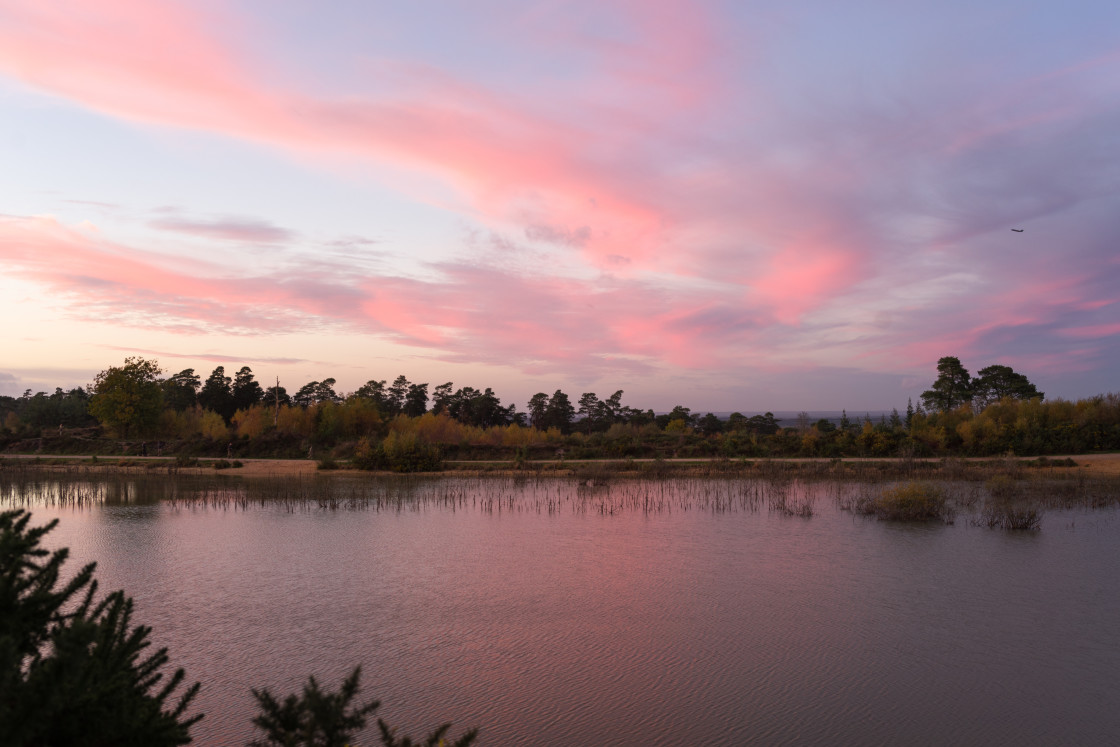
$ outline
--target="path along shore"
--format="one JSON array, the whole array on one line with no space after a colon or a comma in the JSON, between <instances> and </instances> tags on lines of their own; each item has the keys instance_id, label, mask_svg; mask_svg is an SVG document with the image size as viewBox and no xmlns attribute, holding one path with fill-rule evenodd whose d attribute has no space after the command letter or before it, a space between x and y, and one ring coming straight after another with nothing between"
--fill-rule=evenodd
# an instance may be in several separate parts
<instances>
[{"instance_id":1,"label":"path along shore","mask_svg":"<svg viewBox=\"0 0 1120 747\"><path fill-rule=\"evenodd\" d=\"M70 455L10 454L0 457L0 464L7 460L38 460L52 465L96 467L98 472L113 473L141 471L149 465L153 467L174 464L169 459L158 457L101 457L93 464L90 458ZM319 474L317 461L305 459L241 459L242 467L221 471L225 474L246 477L287 477ZM1088 475L1120 476L1120 453L1067 455L1045 457L1051 461L1060 461L1070 458ZM492 467L507 463L494 461L473 463L468 461L447 461L447 468L442 474L454 474L459 471L474 474L484 466ZM178 474L214 474L214 464L218 459L202 458L198 466L177 468ZM789 458L767 460L777 463L830 463L831 459ZM567 460L563 464L574 467L606 462L617 464L625 459L579 461ZM873 462L878 463L898 461L890 458L846 458L843 463ZM699 459L671 459L666 462L699 464L713 460ZM533 461L533 464L557 464L555 460ZM966 461L990 461L993 457L983 458L967 458ZM653 462L653 459L633 459L634 464ZM941 458L930 458L917 461L939 462ZM1021 457L1026 462L1038 457ZM768 461L760 459L748 459L749 462Z\"/></svg>"}]
</instances>

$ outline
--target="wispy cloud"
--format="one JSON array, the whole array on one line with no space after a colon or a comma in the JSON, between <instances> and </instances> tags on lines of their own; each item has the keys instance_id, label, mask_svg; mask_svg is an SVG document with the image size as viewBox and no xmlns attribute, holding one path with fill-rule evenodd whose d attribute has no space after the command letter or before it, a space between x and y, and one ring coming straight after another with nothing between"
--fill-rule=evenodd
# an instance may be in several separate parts
<instances>
[{"instance_id":1,"label":"wispy cloud","mask_svg":"<svg viewBox=\"0 0 1120 747\"><path fill-rule=\"evenodd\" d=\"M295 238L295 234L289 230L264 221L245 218L226 217L218 219L204 220L175 217L165 217L150 222L151 226L162 230L178 232L202 238L245 243L268 244L286 243Z\"/></svg>"},{"instance_id":2,"label":"wispy cloud","mask_svg":"<svg viewBox=\"0 0 1120 747\"><path fill-rule=\"evenodd\" d=\"M306 359L283 357L262 357L234 356L215 353L186 353L121 346L109 345L102 345L101 347L112 350L167 358L201 360L218 363L235 363L239 364L258 363L265 363L285 365L310 362Z\"/></svg>"},{"instance_id":3,"label":"wispy cloud","mask_svg":"<svg viewBox=\"0 0 1120 747\"><path fill-rule=\"evenodd\" d=\"M1101 307L1085 308L1085 301L1120 286L1120 269L1094 289L1093 279L1075 273L1039 286L1023 286L989 297L990 308L979 318L952 298L915 299L910 310L891 307L882 315L854 315L841 302L796 325L775 316L784 306L747 300L736 284L685 284L605 276L592 278L528 275L470 261L433 263L425 280L332 266L296 280L280 274L218 275L207 265L170 267L161 255L109 243L43 218L0 220L0 257L13 274L39 281L86 318L191 335L221 330L228 334L279 334L320 330L361 332L424 350L435 359L509 366L531 373L558 366L574 376L588 377L611 371L650 372L668 365L684 369L807 368L828 361L856 368L880 368L892 356L921 363L949 352L1000 355L1024 361L1078 347L1070 340L1108 334L1112 327L1087 323L1100 318Z\"/></svg>"}]
</instances>

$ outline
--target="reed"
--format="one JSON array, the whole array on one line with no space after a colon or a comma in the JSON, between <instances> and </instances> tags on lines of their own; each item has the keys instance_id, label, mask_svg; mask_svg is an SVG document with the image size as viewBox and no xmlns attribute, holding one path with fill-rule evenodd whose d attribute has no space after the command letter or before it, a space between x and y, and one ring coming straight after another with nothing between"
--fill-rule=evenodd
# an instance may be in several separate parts
<instances>
[{"instance_id":1,"label":"reed","mask_svg":"<svg viewBox=\"0 0 1120 747\"><path fill-rule=\"evenodd\" d=\"M233 470L181 471L172 460L111 468L87 461L52 464L30 460L0 460L0 503L19 505L39 503L87 508L102 505L137 505L163 502L171 511L241 510L268 505L292 512L355 510L411 512L434 510L471 511L496 514L517 513L603 515L699 512L725 514L766 512L807 519L817 516L822 499L843 510L886 519L951 521L960 513L979 525L1010 529L1038 529L1046 510L1111 506L1120 503L1120 478L1093 477L1076 468L1016 468L1005 460L951 463L947 471L958 479L946 480L945 463L917 461L907 467L913 479L899 479L899 470L890 462L815 461L805 462L719 460L712 462L642 462L628 461L556 464L528 463L519 471L474 470L432 475L414 474L390 475L343 471L279 478L241 478Z\"/></svg>"}]
</instances>

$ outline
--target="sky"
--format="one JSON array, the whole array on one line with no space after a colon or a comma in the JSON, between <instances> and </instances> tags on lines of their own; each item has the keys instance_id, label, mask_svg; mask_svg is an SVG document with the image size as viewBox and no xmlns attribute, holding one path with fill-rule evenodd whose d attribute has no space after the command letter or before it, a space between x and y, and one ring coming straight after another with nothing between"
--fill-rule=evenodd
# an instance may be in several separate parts
<instances>
[{"instance_id":1,"label":"sky","mask_svg":"<svg viewBox=\"0 0 1120 747\"><path fill-rule=\"evenodd\" d=\"M266 386L277 379L289 390L332 376L340 394L376 378L488 388L521 410L534 392L624 392L623 404L664 411L679 403L698 411L900 410L933 382L939 357L956 355L971 372L998 362L1024 373L1050 398L1074 399L1120 389L1120 3L1110 2L804 0L528 2L310 2L306 0L0 0L0 333L0 395L89 384L97 372L133 356L157 360L165 372L249 366Z\"/></svg>"}]
</instances>

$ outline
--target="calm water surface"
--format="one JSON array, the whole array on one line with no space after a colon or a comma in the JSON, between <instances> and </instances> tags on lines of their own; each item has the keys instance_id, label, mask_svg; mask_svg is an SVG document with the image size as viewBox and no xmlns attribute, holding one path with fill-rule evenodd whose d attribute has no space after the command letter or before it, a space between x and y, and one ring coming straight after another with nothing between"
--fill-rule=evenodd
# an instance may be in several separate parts
<instances>
[{"instance_id":1,"label":"calm water surface","mask_svg":"<svg viewBox=\"0 0 1120 747\"><path fill-rule=\"evenodd\" d=\"M70 547L74 564L96 559L102 589L125 588L137 601L136 620L154 628L154 637L203 689L195 707L207 715L193 730L197 745L241 745L253 738L251 687L293 692L311 673L333 689L356 663L363 665L363 694L383 701L378 714L414 737L445 720L454 721L453 734L480 725L482 745L1004 744L1008 745L1120 744L1120 517L1115 510L1049 512L1039 533L1010 533L972 526L964 515L953 525L893 525L842 512L824 488L799 488L815 509L812 518L790 517L746 496L742 484L699 481L579 490L574 482L443 482L395 487L394 500L366 501L370 483L344 482L353 495L339 504L286 500L236 500L236 493L211 492L204 500L154 500L136 487L127 500L60 506L46 484L32 503L37 523L61 517L50 544ZM710 493L740 498L713 504ZM371 729L359 743L379 744Z\"/></svg>"}]
</instances>

